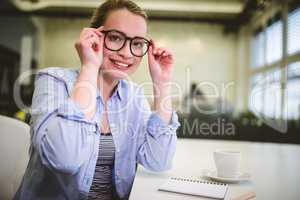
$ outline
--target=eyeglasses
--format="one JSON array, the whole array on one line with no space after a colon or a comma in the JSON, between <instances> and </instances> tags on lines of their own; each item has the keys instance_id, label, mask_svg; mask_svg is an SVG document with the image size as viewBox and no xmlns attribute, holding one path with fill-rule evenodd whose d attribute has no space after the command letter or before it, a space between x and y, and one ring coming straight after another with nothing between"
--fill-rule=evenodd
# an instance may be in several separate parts
<instances>
[{"instance_id":1,"label":"eyeglasses","mask_svg":"<svg viewBox=\"0 0 300 200\"><path fill-rule=\"evenodd\" d=\"M132 54L133 55L137 57L142 57L146 54L148 50L150 45L150 41L142 37L133 37L133 38L126 36L126 34L117 30L107 30L101 32L105 34L104 39L104 47L112 51L118 51L122 49L125 45L125 44L128 39L130 42L130 50Z\"/></svg>"}]
</instances>

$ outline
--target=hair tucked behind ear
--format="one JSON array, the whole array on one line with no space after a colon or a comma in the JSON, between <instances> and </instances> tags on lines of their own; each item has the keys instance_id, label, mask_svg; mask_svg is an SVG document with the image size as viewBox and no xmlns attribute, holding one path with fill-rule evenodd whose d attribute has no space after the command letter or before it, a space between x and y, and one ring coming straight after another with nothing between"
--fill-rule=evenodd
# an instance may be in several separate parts
<instances>
[{"instance_id":1,"label":"hair tucked behind ear","mask_svg":"<svg viewBox=\"0 0 300 200\"><path fill-rule=\"evenodd\" d=\"M142 9L135 3L133 1L127 0L107 0L102 4L95 10L93 15L91 19L90 26L92 28L97 28L103 25L108 16L111 11L122 9L126 9L131 12L142 17L147 21L148 18L146 12Z\"/></svg>"}]
</instances>

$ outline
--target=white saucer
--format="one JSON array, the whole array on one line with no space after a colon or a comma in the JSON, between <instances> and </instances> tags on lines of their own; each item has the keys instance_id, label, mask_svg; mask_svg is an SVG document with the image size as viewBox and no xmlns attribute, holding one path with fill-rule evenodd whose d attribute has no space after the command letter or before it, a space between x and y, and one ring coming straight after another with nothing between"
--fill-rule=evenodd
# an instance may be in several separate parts
<instances>
[{"instance_id":1,"label":"white saucer","mask_svg":"<svg viewBox=\"0 0 300 200\"><path fill-rule=\"evenodd\" d=\"M237 183L243 181L249 181L251 177L249 173L239 173L241 174L237 177L233 178L221 177L217 176L217 172L212 170L203 170L202 174L204 178L207 178L216 181L227 183Z\"/></svg>"}]
</instances>

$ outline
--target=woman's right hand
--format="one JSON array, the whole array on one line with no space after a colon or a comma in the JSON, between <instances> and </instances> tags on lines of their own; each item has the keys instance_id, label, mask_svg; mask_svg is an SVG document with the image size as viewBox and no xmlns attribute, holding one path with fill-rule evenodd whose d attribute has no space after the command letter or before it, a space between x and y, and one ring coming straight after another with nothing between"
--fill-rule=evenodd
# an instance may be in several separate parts
<instances>
[{"instance_id":1,"label":"woman's right hand","mask_svg":"<svg viewBox=\"0 0 300 200\"><path fill-rule=\"evenodd\" d=\"M75 47L80 58L82 67L91 67L97 69L99 69L102 64L103 56L103 43L104 37L102 33L100 32L102 31L104 27L102 26L96 29L94 28L85 28L81 31L80 36L78 40L75 44Z\"/></svg>"}]
</instances>

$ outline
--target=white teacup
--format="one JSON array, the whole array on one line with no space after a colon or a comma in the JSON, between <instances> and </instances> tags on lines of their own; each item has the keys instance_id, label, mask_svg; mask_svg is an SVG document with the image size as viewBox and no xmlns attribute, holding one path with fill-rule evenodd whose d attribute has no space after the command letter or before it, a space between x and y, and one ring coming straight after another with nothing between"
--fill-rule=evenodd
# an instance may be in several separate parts
<instances>
[{"instance_id":1,"label":"white teacup","mask_svg":"<svg viewBox=\"0 0 300 200\"><path fill-rule=\"evenodd\" d=\"M240 174L240 166L241 156L241 152L237 150L216 150L214 153L214 159L217 171L217 175L220 177L229 178L237 178Z\"/></svg>"}]
</instances>

